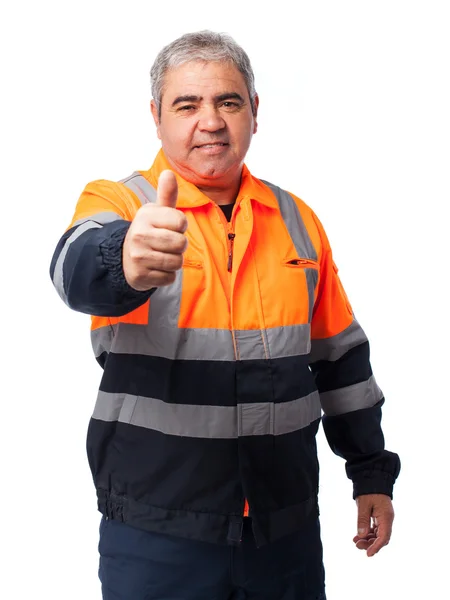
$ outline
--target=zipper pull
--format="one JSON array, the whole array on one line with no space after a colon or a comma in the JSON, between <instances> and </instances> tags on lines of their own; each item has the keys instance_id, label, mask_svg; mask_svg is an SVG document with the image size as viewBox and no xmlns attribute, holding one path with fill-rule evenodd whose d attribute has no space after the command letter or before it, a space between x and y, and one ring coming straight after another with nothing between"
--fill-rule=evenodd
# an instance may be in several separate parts
<instances>
[{"instance_id":1,"label":"zipper pull","mask_svg":"<svg viewBox=\"0 0 450 600\"><path fill-rule=\"evenodd\" d=\"M229 251L228 260L228 270L230 273L232 269L233 251L233 244L235 236L235 234L233 233L228 233L228 238L230 241Z\"/></svg>"}]
</instances>

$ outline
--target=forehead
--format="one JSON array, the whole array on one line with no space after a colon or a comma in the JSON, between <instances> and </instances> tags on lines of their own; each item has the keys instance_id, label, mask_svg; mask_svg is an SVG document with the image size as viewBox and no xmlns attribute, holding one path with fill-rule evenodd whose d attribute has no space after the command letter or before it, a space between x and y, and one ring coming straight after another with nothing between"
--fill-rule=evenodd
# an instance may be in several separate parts
<instances>
[{"instance_id":1,"label":"forehead","mask_svg":"<svg viewBox=\"0 0 450 600\"><path fill-rule=\"evenodd\" d=\"M191 61L177 67L170 68L166 73L164 78L163 93L166 101L170 101L180 95L198 95L203 97L212 96L227 92L238 92L243 98L248 98L248 94L244 78L242 74L232 63L224 62L219 62Z\"/></svg>"}]
</instances>

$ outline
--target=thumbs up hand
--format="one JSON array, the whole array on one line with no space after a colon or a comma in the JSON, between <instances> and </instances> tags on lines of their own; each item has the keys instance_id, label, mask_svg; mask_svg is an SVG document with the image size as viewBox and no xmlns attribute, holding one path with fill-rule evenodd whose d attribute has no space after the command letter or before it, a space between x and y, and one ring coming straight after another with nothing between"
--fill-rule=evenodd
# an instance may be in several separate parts
<instances>
[{"instance_id":1,"label":"thumbs up hand","mask_svg":"<svg viewBox=\"0 0 450 600\"><path fill-rule=\"evenodd\" d=\"M177 272L183 265L183 254L187 247L187 238L185 234L187 227L187 220L185 215L176 208L178 189L176 178L172 171L166 170L161 173L158 183L156 204L146 204L138 210L126 235L123 246L123 269L126 280L131 287L139 291L143 291L173 283Z\"/></svg>"},{"instance_id":2,"label":"thumbs up hand","mask_svg":"<svg viewBox=\"0 0 450 600\"><path fill-rule=\"evenodd\" d=\"M176 178L173 172L169 170L166 170L161 172L158 182L157 196L157 200L156 204L159 206L163 206L175 209L178 193L178 186Z\"/></svg>"}]
</instances>

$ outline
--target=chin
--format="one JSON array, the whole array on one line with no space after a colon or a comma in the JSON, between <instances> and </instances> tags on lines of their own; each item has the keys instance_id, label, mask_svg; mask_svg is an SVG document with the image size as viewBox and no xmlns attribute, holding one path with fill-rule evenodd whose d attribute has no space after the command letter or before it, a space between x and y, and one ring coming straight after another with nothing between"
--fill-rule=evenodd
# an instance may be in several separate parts
<instances>
[{"instance_id":1,"label":"chin","mask_svg":"<svg viewBox=\"0 0 450 600\"><path fill-rule=\"evenodd\" d=\"M226 171L219 169L215 168L211 168L198 173L199 176L206 179L218 179L226 175Z\"/></svg>"},{"instance_id":2,"label":"chin","mask_svg":"<svg viewBox=\"0 0 450 600\"><path fill-rule=\"evenodd\" d=\"M230 173L237 169L237 166L233 164L231 165L224 165L212 164L208 165L202 164L204 165L198 165L192 169L196 176L203 179L220 179L230 175Z\"/></svg>"}]
</instances>

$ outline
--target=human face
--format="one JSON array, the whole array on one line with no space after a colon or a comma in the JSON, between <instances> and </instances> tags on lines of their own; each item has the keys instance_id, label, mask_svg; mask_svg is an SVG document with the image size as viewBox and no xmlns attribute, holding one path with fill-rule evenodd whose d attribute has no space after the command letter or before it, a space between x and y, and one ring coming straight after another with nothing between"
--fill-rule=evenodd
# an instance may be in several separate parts
<instances>
[{"instance_id":1,"label":"human face","mask_svg":"<svg viewBox=\"0 0 450 600\"><path fill-rule=\"evenodd\" d=\"M157 134L162 143L163 150L169 162L180 175L189 181L201 187L218 187L235 185L240 179L243 163L253 135L257 128L256 117L257 97L255 101L255 114L253 114L247 88L243 76L235 66L229 63L217 62L192 61L175 68L169 69L165 76L160 117L153 100L151 107L157 130Z\"/></svg>"}]
</instances>

